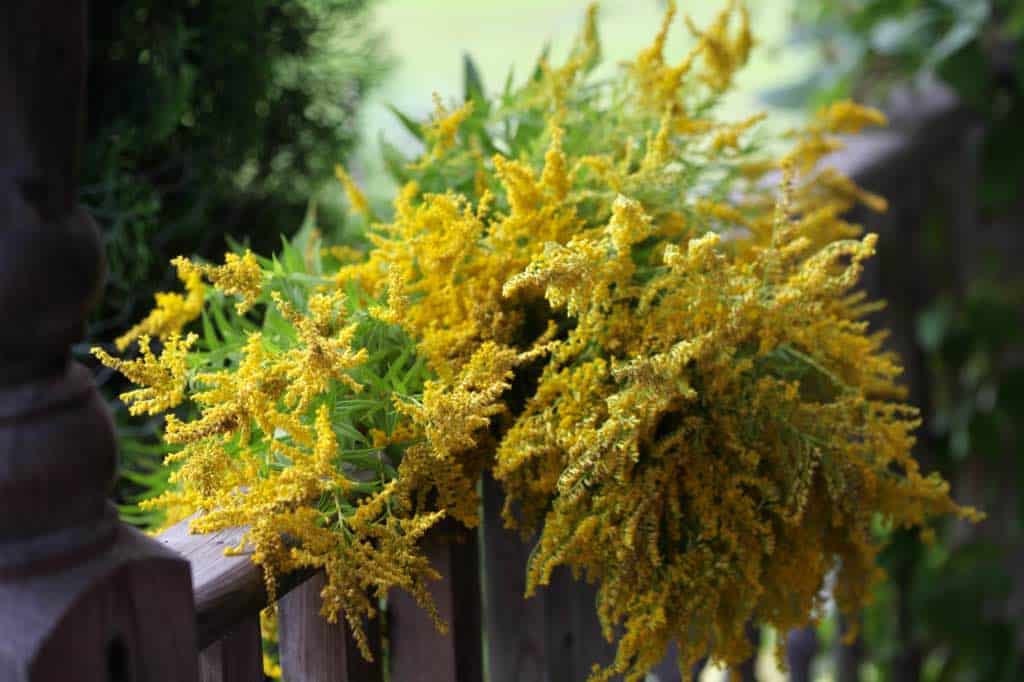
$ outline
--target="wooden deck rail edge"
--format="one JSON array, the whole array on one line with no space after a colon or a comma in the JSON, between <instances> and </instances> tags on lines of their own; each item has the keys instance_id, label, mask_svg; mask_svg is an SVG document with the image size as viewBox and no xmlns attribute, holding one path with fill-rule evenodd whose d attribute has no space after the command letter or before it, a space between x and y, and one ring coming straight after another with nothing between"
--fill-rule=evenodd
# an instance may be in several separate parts
<instances>
[{"instance_id":1,"label":"wooden deck rail edge","mask_svg":"<svg viewBox=\"0 0 1024 682\"><path fill-rule=\"evenodd\" d=\"M198 643L201 650L223 638L240 622L256 615L269 604L262 568L251 561L251 551L231 556L225 556L225 549L239 545L244 529L237 528L209 534L189 534L187 521L183 521L160 534L157 539L189 561L191 567L196 614ZM316 574L311 570L285 575L277 582L277 593L279 598Z\"/></svg>"}]
</instances>

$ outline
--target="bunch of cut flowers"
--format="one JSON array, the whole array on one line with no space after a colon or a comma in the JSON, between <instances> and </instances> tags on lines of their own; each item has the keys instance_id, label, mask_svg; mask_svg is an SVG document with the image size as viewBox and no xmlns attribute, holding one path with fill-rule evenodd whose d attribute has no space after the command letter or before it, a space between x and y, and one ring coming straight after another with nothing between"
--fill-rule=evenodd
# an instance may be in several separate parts
<instances>
[{"instance_id":1,"label":"bunch of cut flowers","mask_svg":"<svg viewBox=\"0 0 1024 682\"><path fill-rule=\"evenodd\" d=\"M355 245L326 245L311 228L273 257L231 252L220 265L174 260L185 292L160 294L153 312L117 342L139 348L135 360L97 354L140 386L122 396L134 413L165 413L174 488L151 502L199 533L245 525L244 543L273 586L275 577L306 566L325 570L324 615L346 618L369 656L360 624L391 588L405 589L436 617L426 584L438 576L418 547L424 534L446 517L472 528L480 522L477 481L486 470L503 485L506 524L539 538L528 563L528 593L543 587L560 564L598 585L597 611L607 638L617 640L617 658L591 678L640 680L675 640L683 670L703 656L731 664L751 654L743 626L751 620L783 630L804 625L822 606L825 576L835 573L834 598L845 613L860 608L877 579L878 523L922 527L933 514L977 515L951 501L944 480L921 472L911 454L919 415L903 399L898 361L864 317L881 306L857 289L860 274L878 239L842 218L858 203L882 210L885 202L818 161L842 145L837 135L884 123L882 113L847 102L827 107L775 157L759 115L724 121L715 110L753 46L746 9L733 1L706 28L684 20L693 48L671 61L663 48L676 11L671 4L653 43L607 80L594 77L601 52L592 8L568 60L556 65L542 57L530 79L488 97L472 69L463 104L437 109L423 126L405 119L426 150L411 162L386 146L386 160L402 184L390 210L377 216L351 176L338 168L353 216L365 225L366 240Z\"/></svg>"}]
</instances>

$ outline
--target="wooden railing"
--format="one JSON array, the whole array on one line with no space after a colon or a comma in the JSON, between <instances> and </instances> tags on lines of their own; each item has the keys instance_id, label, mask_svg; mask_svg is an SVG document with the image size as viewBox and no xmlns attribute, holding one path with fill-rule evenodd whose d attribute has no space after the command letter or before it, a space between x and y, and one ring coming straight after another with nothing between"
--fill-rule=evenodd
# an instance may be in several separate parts
<instances>
[{"instance_id":1,"label":"wooden railing","mask_svg":"<svg viewBox=\"0 0 1024 682\"><path fill-rule=\"evenodd\" d=\"M106 498L115 470L115 439L109 415L86 369L69 360L68 347L80 337L83 320L100 287L102 255L97 229L77 203L77 155L80 145L85 56L84 3L66 0L7 0L0 4L0 248L0 682L90 682L251 681L263 679L259 611L268 604L262 574L246 555L224 556L224 548L238 544L240 530L192 537L181 524L152 540L118 522ZM286 576L278 583L281 660L287 682L374 681L388 678L393 682L574 682L584 679L592 664L610 662L614 648L601 637L594 612L594 588L557 571L550 586L533 599L522 599L529 545L500 526L498 486L485 480L483 526L475 532L449 526L428 537L426 551L444 578L431 586L434 598L452 632L441 637L426 616L405 593L390 594L382 617L368 624L375 662L363 661L343 625L331 625L318 615L322 575L307 573ZM915 267L922 207L947 200L953 244L969 233L973 224L974 138L954 99L937 90L894 103L894 129L863 137L830 162L893 202L888 215L856 217L881 236L878 258L866 275L868 291L891 302L881 321L894 330L893 344L907 362L911 399L927 411L928 394L921 352L913 343L912 319L927 301L928 284ZM806 680L819 645L812 629L788 634L791 679ZM857 680L858 647L838 651L839 681ZM682 680L670 653L652 673L662 682ZM755 678L752 661L736 671L744 680Z\"/></svg>"}]
</instances>

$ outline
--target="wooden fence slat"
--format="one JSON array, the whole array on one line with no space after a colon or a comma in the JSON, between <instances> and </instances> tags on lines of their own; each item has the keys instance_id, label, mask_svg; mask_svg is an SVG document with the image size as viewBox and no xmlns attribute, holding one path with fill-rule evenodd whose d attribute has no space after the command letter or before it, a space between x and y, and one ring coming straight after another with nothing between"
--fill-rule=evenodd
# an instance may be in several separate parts
<instances>
[{"instance_id":1,"label":"wooden fence slat","mask_svg":"<svg viewBox=\"0 0 1024 682\"><path fill-rule=\"evenodd\" d=\"M670 645L666 655L659 664L650 671L657 677L657 682L683 682L685 676L680 673L678 661L678 649L674 640ZM707 658L705 657L691 666L685 678L688 682L697 682L707 665Z\"/></svg>"},{"instance_id":2,"label":"wooden fence slat","mask_svg":"<svg viewBox=\"0 0 1024 682\"><path fill-rule=\"evenodd\" d=\"M389 593L388 606L389 654L391 668L390 682L478 682L483 679L480 603L480 584L477 533L468 531L456 523L445 521L425 537L423 549L442 578L429 586L440 615L449 625L449 635L439 634L428 616L405 591L395 589Z\"/></svg>"},{"instance_id":3,"label":"wooden fence slat","mask_svg":"<svg viewBox=\"0 0 1024 682\"><path fill-rule=\"evenodd\" d=\"M550 583L544 590L546 610L546 634L550 665L550 677L551 681L584 682L593 664L606 665L614 661L615 647L603 638L595 608L596 586L582 581L574 580L568 568L560 566L552 572Z\"/></svg>"},{"instance_id":4,"label":"wooden fence slat","mask_svg":"<svg viewBox=\"0 0 1024 682\"><path fill-rule=\"evenodd\" d=\"M244 618L224 637L201 652L199 658L200 682L263 682L262 640L258 615Z\"/></svg>"},{"instance_id":5,"label":"wooden fence slat","mask_svg":"<svg viewBox=\"0 0 1024 682\"><path fill-rule=\"evenodd\" d=\"M337 623L331 624L320 614L322 600L320 594L326 579L321 572L279 599L279 651L284 680L288 682L380 682L382 678L382 654L380 644L379 618L364 623L375 661L365 661L347 625L341 617Z\"/></svg>"},{"instance_id":6,"label":"wooden fence slat","mask_svg":"<svg viewBox=\"0 0 1024 682\"><path fill-rule=\"evenodd\" d=\"M746 660L734 668L731 668L728 672L726 678L729 682L757 682L756 665L762 638L761 628L757 625L748 621L745 630L748 639L752 644L754 653Z\"/></svg>"},{"instance_id":7,"label":"wooden fence slat","mask_svg":"<svg viewBox=\"0 0 1024 682\"><path fill-rule=\"evenodd\" d=\"M517 532L504 528L501 515L504 499L498 483L489 475L485 475L483 482L484 518L483 522L484 628L486 637L488 674L488 682L542 682L553 679L548 676L547 641L545 637L545 591L541 590L530 599L524 599L526 583L526 566L531 546L522 540Z\"/></svg>"},{"instance_id":8,"label":"wooden fence slat","mask_svg":"<svg viewBox=\"0 0 1024 682\"><path fill-rule=\"evenodd\" d=\"M786 648L786 658L789 671L789 678L791 682L811 682L812 663L819 649L818 635L813 625L793 630L787 635Z\"/></svg>"},{"instance_id":9,"label":"wooden fence slat","mask_svg":"<svg viewBox=\"0 0 1024 682\"><path fill-rule=\"evenodd\" d=\"M836 678L838 682L858 682L860 678L860 668L864 660L865 652L862 638L858 635L852 644L844 644L843 640L849 632L850 624L848 616L839 615L839 634L837 638L835 656Z\"/></svg>"},{"instance_id":10,"label":"wooden fence slat","mask_svg":"<svg viewBox=\"0 0 1024 682\"><path fill-rule=\"evenodd\" d=\"M548 679L552 682L563 679L567 682L576 682L578 674L576 670L576 658L574 654L575 640L577 633L574 628L572 613L571 577L564 567L560 567L552 573L550 584L542 589L545 611L545 648L548 658Z\"/></svg>"},{"instance_id":11,"label":"wooden fence slat","mask_svg":"<svg viewBox=\"0 0 1024 682\"><path fill-rule=\"evenodd\" d=\"M672 642L669 647L665 657L657 666L650 671L656 676L659 682L682 682L683 678L679 671L678 658L678 649L676 643ZM695 666L696 674L692 670L689 677L695 680L699 674L699 670Z\"/></svg>"},{"instance_id":12,"label":"wooden fence slat","mask_svg":"<svg viewBox=\"0 0 1024 682\"><path fill-rule=\"evenodd\" d=\"M518 533L504 528L501 516L504 499L499 484L486 474L483 481L484 520L483 525L484 624L489 682L553 682L583 679L593 663L607 663L613 660L615 647L603 640L595 612L595 587L575 583L564 569L556 571L552 585L538 590L532 598L524 599L527 562L533 541L523 541ZM661 663L652 670L660 682L681 682L677 660L677 650L673 643Z\"/></svg>"}]
</instances>

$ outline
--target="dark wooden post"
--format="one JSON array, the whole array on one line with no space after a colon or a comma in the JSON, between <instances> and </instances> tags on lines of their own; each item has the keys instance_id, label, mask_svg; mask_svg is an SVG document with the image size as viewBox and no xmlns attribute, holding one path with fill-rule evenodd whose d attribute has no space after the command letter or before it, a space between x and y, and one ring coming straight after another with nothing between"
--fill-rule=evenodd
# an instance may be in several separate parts
<instances>
[{"instance_id":1,"label":"dark wooden post","mask_svg":"<svg viewBox=\"0 0 1024 682\"><path fill-rule=\"evenodd\" d=\"M544 591L529 599L524 598L526 586L526 568L531 545L522 541L518 533L504 528L501 513L503 498L499 484L489 475L485 475L483 481L483 495L484 515L482 532L483 542L484 613L483 620L487 651L488 681L493 682L546 682L550 680L548 646L545 627L546 608Z\"/></svg>"},{"instance_id":2,"label":"dark wooden post","mask_svg":"<svg viewBox=\"0 0 1024 682\"><path fill-rule=\"evenodd\" d=\"M390 679L396 682L476 682L484 678L481 632L479 561L477 535L454 521L446 520L433 529L423 540L423 549L442 578L431 583L429 588L441 617L450 627L446 636L438 633L429 617L405 591L395 589L390 592L388 599L388 618L390 665Z\"/></svg>"},{"instance_id":3,"label":"dark wooden post","mask_svg":"<svg viewBox=\"0 0 1024 682\"><path fill-rule=\"evenodd\" d=\"M81 140L86 56L85 0L5 0L0 5L0 682L37 682L75 679L83 682L196 680L195 625L188 563L157 543L119 523L106 497L116 469L116 443L111 418L85 367L70 361L69 346L80 338L86 314L101 289L103 266L101 243L95 224L77 203L77 159Z\"/></svg>"},{"instance_id":4,"label":"dark wooden post","mask_svg":"<svg viewBox=\"0 0 1024 682\"><path fill-rule=\"evenodd\" d=\"M527 561L535 539L525 543L516 532L504 528L501 513L504 501L500 485L486 474L483 480L483 551L484 607L483 618L487 659L487 680L498 682L583 682L588 676L593 664L608 665L615 659L615 645L606 641L602 635L596 611L596 587L574 579L564 566L556 570L549 586L538 589L533 597L525 599ZM651 672L661 682L681 682L677 647L673 644L662 661ZM694 669L692 678L697 679L702 665Z\"/></svg>"},{"instance_id":5,"label":"dark wooden post","mask_svg":"<svg viewBox=\"0 0 1024 682\"><path fill-rule=\"evenodd\" d=\"M225 636L202 651L200 655L200 682L260 682L263 678L262 640L259 615L242 620Z\"/></svg>"},{"instance_id":6,"label":"dark wooden post","mask_svg":"<svg viewBox=\"0 0 1024 682\"><path fill-rule=\"evenodd\" d=\"M839 621L840 627L838 640L835 655L836 676L837 682L858 682L861 678L860 669L866 654L863 641L859 634L852 644L844 644L842 640L848 634L850 624L847 616L840 616Z\"/></svg>"},{"instance_id":7,"label":"dark wooden post","mask_svg":"<svg viewBox=\"0 0 1024 682\"><path fill-rule=\"evenodd\" d=\"M803 628L795 629L788 633L786 644L786 658L791 682L810 682L812 678L812 667L815 657L819 650L819 641L816 629L812 624Z\"/></svg>"},{"instance_id":8,"label":"dark wooden post","mask_svg":"<svg viewBox=\"0 0 1024 682\"><path fill-rule=\"evenodd\" d=\"M283 676L288 682L380 682L383 678L383 656L380 639L380 618L362 622L375 660L369 662L363 658L347 624L340 617L338 623L330 624L320 613L322 600L321 593L327 579L321 572L281 597L279 601L279 650Z\"/></svg>"},{"instance_id":9,"label":"dark wooden post","mask_svg":"<svg viewBox=\"0 0 1024 682\"><path fill-rule=\"evenodd\" d=\"M757 676L756 671L758 654L761 643L761 630L759 626L752 622L748 622L745 627L746 634L748 639L753 644L753 654L746 660L734 668L730 669L727 674L727 678L728 682L757 682Z\"/></svg>"}]
</instances>

